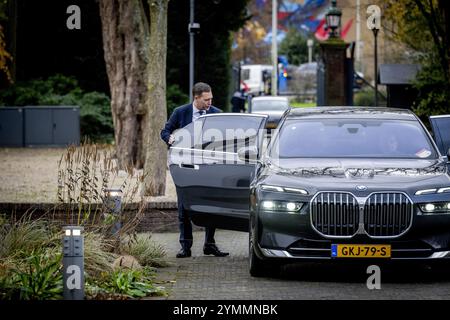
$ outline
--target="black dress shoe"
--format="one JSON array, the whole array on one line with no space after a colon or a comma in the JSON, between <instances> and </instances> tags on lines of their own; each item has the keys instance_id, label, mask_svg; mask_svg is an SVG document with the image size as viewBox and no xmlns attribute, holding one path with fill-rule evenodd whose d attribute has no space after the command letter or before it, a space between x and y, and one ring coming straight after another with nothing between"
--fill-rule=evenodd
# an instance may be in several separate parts
<instances>
[{"instance_id":1,"label":"black dress shoe","mask_svg":"<svg viewBox=\"0 0 450 320\"><path fill-rule=\"evenodd\" d=\"M214 244L209 244L211 245L206 245L203 247L203 251L205 255L215 255L213 256L221 257L228 256L229 254L228 252L224 252L220 251L218 247Z\"/></svg>"},{"instance_id":2,"label":"black dress shoe","mask_svg":"<svg viewBox=\"0 0 450 320\"><path fill-rule=\"evenodd\" d=\"M191 257L191 250L189 249L183 249L183 248L177 253L176 258L182 258Z\"/></svg>"}]
</instances>

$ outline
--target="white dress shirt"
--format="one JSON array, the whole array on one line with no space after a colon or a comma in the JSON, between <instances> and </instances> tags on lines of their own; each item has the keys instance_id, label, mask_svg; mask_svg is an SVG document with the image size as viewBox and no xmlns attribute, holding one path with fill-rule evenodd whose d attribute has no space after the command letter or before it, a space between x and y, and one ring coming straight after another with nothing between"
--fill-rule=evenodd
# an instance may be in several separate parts
<instances>
[{"instance_id":1,"label":"white dress shirt","mask_svg":"<svg viewBox=\"0 0 450 320\"><path fill-rule=\"evenodd\" d=\"M201 110L197 109L194 103L191 105L193 105L192 120L192 122L199 118L202 115L206 114L206 110Z\"/></svg>"}]
</instances>

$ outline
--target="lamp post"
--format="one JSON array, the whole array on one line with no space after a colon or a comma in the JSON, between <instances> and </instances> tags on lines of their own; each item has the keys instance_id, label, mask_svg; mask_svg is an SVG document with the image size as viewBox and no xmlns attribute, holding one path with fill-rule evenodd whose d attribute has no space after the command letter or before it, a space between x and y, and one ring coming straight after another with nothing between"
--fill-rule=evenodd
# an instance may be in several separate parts
<instances>
[{"instance_id":1,"label":"lamp post","mask_svg":"<svg viewBox=\"0 0 450 320\"><path fill-rule=\"evenodd\" d=\"M374 102L374 106L378 106L378 72L377 67L378 63L377 58L377 37L379 29L375 28L373 28L372 31L374 35L374 71L375 91Z\"/></svg>"},{"instance_id":2,"label":"lamp post","mask_svg":"<svg viewBox=\"0 0 450 320\"><path fill-rule=\"evenodd\" d=\"M331 6L328 11L326 15L326 21L330 39L335 38L340 38L341 20L342 13L340 9L338 7L337 9L336 0L332 0L331 2Z\"/></svg>"},{"instance_id":3,"label":"lamp post","mask_svg":"<svg viewBox=\"0 0 450 320\"><path fill-rule=\"evenodd\" d=\"M119 232L121 228L121 215L122 190L117 188L110 188L112 189L107 189L105 190L106 194L106 199L105 204L107 212L107 214L111 214L114 221L116 221L112 229L112 234L115 234Z\"/></svg>"},{"instance_id":4,"label":"lamp post","mask_svg":"<svg viewBox=\"0 0 450 320\"><path fill-rule=\"evenodd\" d=\"M307 41L308 53L308 63L311 63L312 61L312 50L314 43L312 39L308 39Z\"/></svg>"},{"instance_id":5,"label":"lamp post","mask_svg":"<svg viewBox=\"0 0 450 320\"><path fill-rule=\"evenodd\" d=\"M276 96L278 92L278 63L277 32L277 28L278 24L277 20L278 8L278 4L277 0L272 0L272 64L273 72L272 70L271 92L272 96Z\"/></svg>"},{"instance_id":6,"label":"lamp post","mask_svg":"<svg viewBox=\"0 0 450 320\"><path fill-rule=\"evenodd\" d=\"M318 73L317 82L318 86L317 93L317 101L318 105L331 106L347 105L349 90L348 91L349 82L347 78L346 51L348 44L343 41L340 37L342 11L336 6L336 0L332 0L329 8L326 14L326 20L328 35L328 40L319 43L320 49L320 58L318 62Z\"/></svg>"},{"instance_id":7,"label":"lamp post","mask_svg":"<svg viewBox=\"0 0 450 320\"><path fill-rule=\"evenodd\" d=\"M377 38L378 32L381 27L381 10L379 6L375 5L370 5L367 9L366 13L371 14L367 20L367 27L373 32L374 36L374 73L375 91L374 102L375 106L378 106L378 71L377 43Z\"/></svg>"},{"instance_id":8,"label":"lamp post","mask_svg":"<svg viewBox=\"0 0 450 320\"><path fill-rule=\"evenodd\" d=\"M190 37L189 46L190 50L189 57L189 97L191 102L193 100L192 91L193 86L194 82L194 38L195 34L199 32L200 28L200 24L194 22L194 4L195 0L190 0L190 22L188 25L188 30Z\"/></svg>"}]
</instances>

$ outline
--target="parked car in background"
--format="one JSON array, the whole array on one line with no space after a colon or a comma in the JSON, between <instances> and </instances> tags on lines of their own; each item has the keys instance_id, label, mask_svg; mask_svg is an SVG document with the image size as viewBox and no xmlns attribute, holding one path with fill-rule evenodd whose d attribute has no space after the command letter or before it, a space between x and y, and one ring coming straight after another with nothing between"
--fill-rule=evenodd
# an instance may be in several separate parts
<instances>
[{"instance_id":1,"label":"parked car in background","mask_svg":"<svg viewBox=\"0 0 450 320\"><path fill-rule=\"evenodd\" d=\"M311 63L307 63L301 64L296 71L302 75L314 75L314 77L317 73L317 62L312 62Z\"/></svg>"},{"instance_id":2,"label":"parked car in background","mask_svg":"<svg viewBox=\"0 0 450 320\"><path fill-rule=\"evenodd\" d=\"M261 114L269 116L266 123L266 128L271 129L276 128L282 116L289 108L289 102L287 97L277 96L263 96L252 98L249 112L253 114Z\"/></svg>"},{"instance_id":3,"label":"parked car in background","mask_svg":"<svg viewBox=\"0 0 450 320\"><path fill-rule=\"evenodd\" d=\"M263 151L263 132L268 116L259 114L210 114L202 117L175 134L175 142L169 153L169 165L174 181L195 224L233 230L249 231L249 271L252 276L270 275L280 264L305 261L388 261L449 261L450 257L450 178L448 168L450 143L448 126L449 116L441 116L431 121L438 146L417 116L407 109L348 107L293 108L285 113L268 147Z\"/></svg>"}]
</instances>

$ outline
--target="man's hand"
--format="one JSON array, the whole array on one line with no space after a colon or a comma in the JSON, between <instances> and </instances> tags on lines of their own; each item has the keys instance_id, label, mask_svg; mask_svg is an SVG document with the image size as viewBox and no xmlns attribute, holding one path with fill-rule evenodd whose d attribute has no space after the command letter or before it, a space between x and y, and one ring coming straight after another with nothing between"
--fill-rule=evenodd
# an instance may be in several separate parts
<instances>
[{"instance_id":1,"label":"man's hand","mask_svg":"<svg viewBox=\"0 0 450 320\"><path fill-rule=\"evenodd\" d=\"M169 137L168 144L171 145L174 143L175 139L174 135L170 135Z\"/></svg>"}]
</instances>

